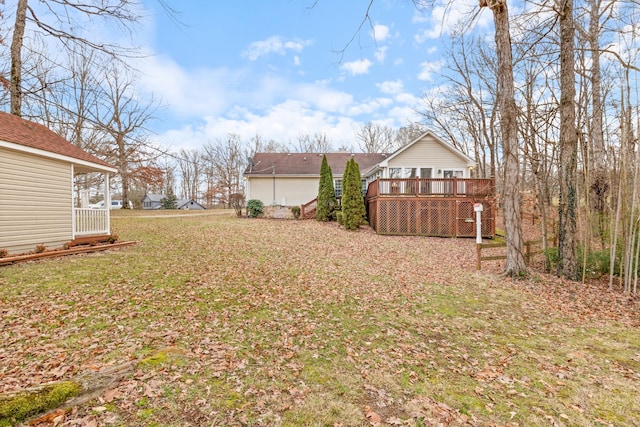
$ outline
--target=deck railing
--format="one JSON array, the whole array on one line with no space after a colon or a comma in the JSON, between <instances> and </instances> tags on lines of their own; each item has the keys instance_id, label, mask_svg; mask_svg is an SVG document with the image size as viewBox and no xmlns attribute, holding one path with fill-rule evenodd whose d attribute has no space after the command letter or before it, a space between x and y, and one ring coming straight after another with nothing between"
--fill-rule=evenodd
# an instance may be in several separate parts
<instances>
[{"instance_id":1,"label":"deck railing","mask_svg":"<svg viewBox=\"0 0 640 427\"><path fill-rule=\"evenodd\" d=\"M74 208L74 215L75 220L74 231L75 236L102 234L110 234L109 215L110 211L106 209Z\"/></svg>"},{"instance_id":2,"label":"deck railing","mask_svg":"<svg viewBox=\"0 0 640 427\"><path fill-rule=\"evenodd\" d=\"M477 179L455 178L430 178L426 179L420 178L380 178L370 184L368 188L367 198L378 196L428 196L451 197L472 197L477 198L490 196L494 196L494 179Z\"/></svg>"},{"instance_id":3,"label":"deck railing","mask_svg":"<svg viewBox=\"0 0 640 427\"><path fill-rule=\"evenodd\" d=\"M306 219L311 217L311 215L315 214L315 211L317 207L317 197L315 198L309 202L301 205L301 217L302 219Z\"/></svg>"}]
</instances>

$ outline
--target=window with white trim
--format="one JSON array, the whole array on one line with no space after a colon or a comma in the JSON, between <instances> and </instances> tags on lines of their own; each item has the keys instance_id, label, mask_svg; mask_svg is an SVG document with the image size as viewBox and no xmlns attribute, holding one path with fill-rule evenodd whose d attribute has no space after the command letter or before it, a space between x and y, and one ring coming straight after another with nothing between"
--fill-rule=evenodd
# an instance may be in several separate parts
<instances>
[{"instance_id":1,"label":"window with white trim","mask_svg":"<svg viewBox=\"0 0 640 427\"><path fill-rule=\"evenodd\" d=\"M389 178L401 178L402 176L402 168L390 168L388 169L389 173Z\"/></svg>"},{"instance_id":2,"label":"window with white trim","mask_svg":"<svg viewBox=\"0 0 640 427\"><path fill-rule=\"evenodd\" d=\"M334 189L336 198L338 198L342 196L342 180L340 179L335 179L334 182Z\"/></svg>"},{"instance_id":3,"label":"window with white trim","mask_svg":"<svg viewBox=\"0 0 640 427\"><path fill-rule=\"evenodd\" d=\"M443 169L443 177L446 178L454 178L452 177L463 178L464 176L464 171L460 169Z\"/></svg>"}]
</instances>

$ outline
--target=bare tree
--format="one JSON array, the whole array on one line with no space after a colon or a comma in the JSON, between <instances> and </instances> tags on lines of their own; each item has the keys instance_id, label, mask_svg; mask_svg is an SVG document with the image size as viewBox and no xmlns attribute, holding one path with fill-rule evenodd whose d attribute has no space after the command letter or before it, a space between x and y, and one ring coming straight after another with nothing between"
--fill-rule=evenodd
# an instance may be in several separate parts
<instances>
[{"instance_id":1,"label":"bare tree","mask_svg":"<svg viewBox=\"0 0 640 427\"><path fill-rule=\"evenodd\" d=\"M366 153L386 153L394 151L395 147L396 139L395 131L391 128L374 122L368 122L359 129L356 134L360 150Z\"/></svg>"},{"instance_id":2,"label":"bare tree","mask_svg":"<svg viewBox=\"0 0 640 427\"><path fill-rule=\"evenodd\" d=\"M549 247L548 236L556 231L548 228L549 221L548 216L552 200L552 189L556 181L555 168L557 161L556 129L554 123L558 113L558 106L555 98L551 81L555 79L555 74L549 70L548 63L554 53L541 43L528 43L522 46L522 50L528 50L530 55L522 59L521 63L519 79L522 83L520 90L520 99L519 132L523 142L524 165L528 167L536 196L536 207L542 219L541 226L543 245L545 250ZM549 258L545 257L545 269L550 272ZM522 180L526 179L525 172Z\"/></svg>"},{"instance_id":3,"label":"bare tree","mask_svg":"<svg viewBox=\"0 0 640 427\"><path fill-rule=\"evenodd\" d=\"M412 142L423 134L426 130L421 124L417 123L411 123L406 126L399 128L395 133L395 144L396 149L403 147L407 145Z\"/></svg>"},{"instance_id":4,"label":"bare tree","mask_svg":"<svg viewBox=\"0 0 640 427\"><path fill-rule=\"evenodd\" d=\"M198 195L202 178L202 168L201 164L202 154L198 149L181 149L178 156L177 161L181 174L181 184L182 188L181 193L183 197L198 200Z\"/></svg>"},{"instance_id":5,"label":"bare tree","mask_svg":"<svg viewBox=\"0 0 640 427\"><path fill-rule=\"evenodd\" d=\"M22 53L25 33L29 24L34 26L42 34L57 42L64 49L72 49L78 46L84 46L110 55L113 60L131 55L134 50L116 45L79 36L85 29L77 16L81 16L88 20L97 19L118 25L126 31L130 31L130 25L136 22L139 17L135 11L137 5L136 1L120 0L93 0L83 1L61 0L44 2L46 12L41 15L37 13L35 8L31 7L28 0L18 0L16 7L15 20L10 52L11 62L9 85L9 90L11 98L11 113L20 116L22 112L22 107L24 94Z\"/></svg>"},{"instance_id":6,"label":"bare tree","mask_svg":"<svg viewBox=\"0 0 640 427\"><path fill-rule=\"evenodd\" d=\"M505 227L507 248L506 255L505 274L512 276L517 276L526 272L526 266L523 254L523 243L521 223L521 212L519 186L520 173L519 168L519 151L517 127L517 113L516 109L509 18L506 0L492 0L489 5L488 0L480 0L480 7L490 7L493 13L495 28L496 51L498 59L498 103L500 111L500 118L503 152L505 159L505 169L503 182Z\"/></svg>"},{"instance_id":7,"label":"bare tree","mask_svg":"<svg viewBox=\"0 0 640 427\"><path fill-rule=\"evenodd\" d=\"M204 154L211 167L214 174L217 188L224 192L222 202L228 207L234 193L241 193L243 189L242 182L242 173L246 163L244 146L239 136L234 134L229 134L225 140L218 139L214 144L209 143L204 146Z\"/></svg>"},{"instance_id":8,"label":"bare tree","mask_svg":"<svg viewBox=\"0 0 640 427\"><path fill-rule=\"evenodd\" d=\"M557 275L577 281L579 273L576 254L577 248L576 232L577 202L578 194L576 184L578 145L578 136L575 118L575 93L574 48L575 27L573 13L573 0L557 0L557 9L559 14L560 36L560 126L559 145L560 149L559 178L560 190L558 212L559 227L558 244L558 260Z\"/></svg>"},{"instance_id":9,"label":"bare tree","mask_svg":"<svg viewBox=\"0 0 640 427\"><path fill-rule=\"evenodd\" d=\"M249 144L246 154L247 157L253 157L255 153L264 152L287 152L290 150L287 146L272 139L268 140L263 139L263 137L257 134L250 139Z\"/></svg>"},{"instance_id":10,"label":"bare tree","mask_svg":"<svg viewBox=\"0 0 640 427\"><path fill-rule=\"evenodd\" d=\"M104 93L100 103L96 105L93 119L107 136L108 140L106 142L103 154L116 166L121 183L123 205L128 206L130 182L134 179L133 173L142 165L160 154L148 142L149 131L146 127L153 118L154 107L151 99L149 103L143 103L135 93L134 80L126 70L119 69L115 64L104 73L105 82Z\"/></svg>"},{"instance_id":11,"label":"bare tree","mask_svg":"<svg viewBox=\"0 0 640 427\"><path fill-rule=\"evenodd\" d=\"M486 52L481 41L472 37L467 37L463 34L453 34L451 44L446 55L448 64L442 77L448 84L441 86L435 95L425 94L422 99L427 108L421 112L430 126L432 126L453 145L474 158L478 165L477 177L495 176L499 165L498 146L500 141L498 121L498 108L496 108L497 66L494 54Z\"/></svg>"},{"instance_id":12,"label":"bare tree","mask_svg":"<svg viewBox=\"0 0 640 427\"><path fill-rule=\"evenodd\" d=\"M297 142L295 146L295 151L302 153L324 153L331 152L332 150L331 144L327 137L324 133L317 133L313 135L302 133L297 136Z\"/></svg>"}]
</instances>

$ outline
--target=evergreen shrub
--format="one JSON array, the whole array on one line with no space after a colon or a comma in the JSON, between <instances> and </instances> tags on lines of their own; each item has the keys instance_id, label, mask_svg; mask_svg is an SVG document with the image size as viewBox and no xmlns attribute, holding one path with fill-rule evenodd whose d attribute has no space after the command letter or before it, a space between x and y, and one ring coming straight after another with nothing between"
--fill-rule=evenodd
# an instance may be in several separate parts
<instances>
[{"instance_id":1,"label":"evergreen shrub","mask_svg":"<svg viewBox=\"0 0 640 427\"><path fill-rule=\"evenodd\" d=\"M254 218L255 218L263 214L264 210L264 206L263 202L257 199L250 199L247 203L247 212L249 217Z\"/></svg>"}]
</instances>

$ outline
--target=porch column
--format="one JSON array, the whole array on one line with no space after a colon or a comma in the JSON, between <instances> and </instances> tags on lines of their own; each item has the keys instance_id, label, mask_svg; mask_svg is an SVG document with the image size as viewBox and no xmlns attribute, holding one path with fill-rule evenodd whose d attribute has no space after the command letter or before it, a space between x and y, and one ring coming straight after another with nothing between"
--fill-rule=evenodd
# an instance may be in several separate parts
<instances>
[{"instance_id":1,"label":"porch column","mask_svg":"<svg viewBox=\"0 0 640 427\"><path fill-rule=\"evenodd\" d=\"M104 190L104 197L105 207L107 211L106 214L106 222L107 228L106 232L110 234L110 211L111 207L110 190L110 175L107 171L104 174L105 177L104 182L105 187Z\"/></svg>"},{"instance_id":2,"label":"porch column","mask_svg":"<svg viewBox=\"0 0 640 427\"><path fill-rule=\"evenodd\" d=\"M71 240L75 239L77 231L76 220L76 212L74 200L75 196L75 188L74 181L75 169L73 164L71 164L71 195L72 193L71 201L72 223L72 238Z\"/></svg>"}]
</instances>

